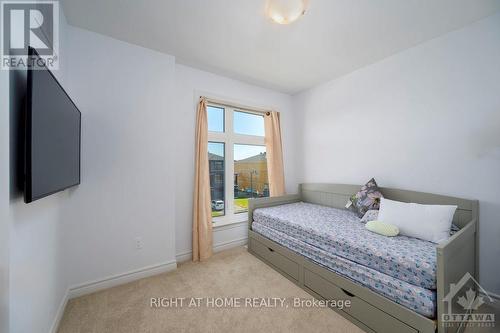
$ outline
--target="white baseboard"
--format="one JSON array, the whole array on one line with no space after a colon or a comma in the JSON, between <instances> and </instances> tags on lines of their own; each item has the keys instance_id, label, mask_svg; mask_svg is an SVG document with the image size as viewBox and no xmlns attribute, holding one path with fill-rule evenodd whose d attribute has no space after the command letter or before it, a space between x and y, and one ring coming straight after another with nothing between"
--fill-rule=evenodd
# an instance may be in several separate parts
<instances>
[{"instance_id":1,"label":"white baseboard","mask_svg":"<svg viewBox=\"0 0 500 333\"><path fill-rule=\"evenodd\" d=\"M97 280L71 287L69 290L69 299L93 293L99 291L134 281L140 279L171 271L176 269L177 265L176 260L164 263L150 266L124 273Z\"/></svg>"},{"instance_id":2,"label":"white baseboard","mask_svg":"<svg viewBox=\"0 0 500 333\"><path fill-rule=\"evenodd\" d=\"M72 287L67 289L58 309L52 325L50 329L50 333L57 333L63 314L68 302L70 299L89 294L105 289L131 282L136 280L171 271L176 269L177 265L175 261L172 261L161 264L149 266L136 270L121 274L119 274Z\"/></svg>"},{"instance_id":3,"label":"white baseboard","mask_svg":"<svg viewBox=\"0 0 500 333\"><path fill-rule=\"evenodd\" d=\"M215 253L239 246L246 245L248 240L248 237L243 237L245 238L242 238L225 242L217 244L214 245L214 251Z\"/></svg>"},{"instance_id":4,"label":"white baseboard","mask_svg":"<svg viewBox=\"0 0 500 333\"><path fill-rule=\"evenodd\" d=\"M176 255L176 261L177 263L181 263L189 261L192 259L192 251L188 251L186 252L180 253Z\"/></svg>"},{"instance_id":5,"label":"white baseboard","mask_svg":"<svg viewBox=\"0 0 500 333\"><path fill-rule=\"evenodd\" d=\"M52 333L57 333L59 326L65 310L67 304L69 300L69 289L67 289L59 306L55 317L52 325L49 332Z\"/></svg>"},{"instance_id":6,"label":"white baseboard","mask_svg":"<svg viewBox=\"0 0 500 333\"><path fill-rule=\"evenodd\" d=\"M248 241L248 237L238 239L229 241L216 244L213 247L213 251L216 253L225 250L233 248L239 246L245 245ZM176 259L177 263L181 263L183 262L190 261L192 258L192 251L188 251L186 252L180 253L176 255Z\"/></svg>"}]
</instances>

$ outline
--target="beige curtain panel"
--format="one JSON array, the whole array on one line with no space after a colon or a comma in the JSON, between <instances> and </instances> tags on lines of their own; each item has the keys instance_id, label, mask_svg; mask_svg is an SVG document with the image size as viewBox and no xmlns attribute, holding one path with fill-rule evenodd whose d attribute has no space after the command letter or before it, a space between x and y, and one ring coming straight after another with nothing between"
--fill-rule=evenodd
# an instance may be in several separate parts
<instances>
[{"instance_id":1,"label":"beige curtain panel","mask_svg":"<svg viewBox=\"0 0 500 333\"><path fill-rule=\"evenodd\" d=\"M267 112L264 117L265 121L265 138L267 154L268 171L270 196L279 196L285 194L285 183L284 176L283 157L280 122L280 112Z\"/></svg>"},{"instance_id":2,"label":"beige curtain panel","mask_svg":"<svg viewBox=\"0 0 500 333\"><path fill-rule=\"evenodd\" d=\"M193 206L193 226L192 255L193 261L198 261L208 259L212 254L212 228L211 205L208 154L208 125L206 105L207 103L205 98L200 98L197 111L195 149L195 176Z\"/></svg>"}]
</instances>

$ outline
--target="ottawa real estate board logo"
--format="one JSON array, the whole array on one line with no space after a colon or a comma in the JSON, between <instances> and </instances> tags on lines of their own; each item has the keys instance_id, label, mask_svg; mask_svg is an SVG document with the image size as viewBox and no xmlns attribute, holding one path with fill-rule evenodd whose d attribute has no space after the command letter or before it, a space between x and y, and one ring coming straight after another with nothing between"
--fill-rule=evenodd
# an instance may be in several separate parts
<instances>
[{"instance_id":1,"label":"ottawa real estate board logo","mask_svg":"<svg viewBox=\"0 0 500 333\"><path fill-rule=\"evenodd\" d=\"M441 318L443 327L495 327L495 313L481 312L481 306L485 305L485 300L492 302L494 301L470 273L466 273L459 282L450 284L450 292L441 300L447 304Z\"/></svg>"},{"instance_id":2,"label":"ottawa real estate board logo","mask_svg":"<svg viewBox=\"0 0 500 333\"><path fill-rule=\"evenodd\" d=\"M0 27L1 31L1 63L0 68L4 70L17 69L25 69L29 67L33 69L42 69L44 66L52 70L59 68L59 1L1 1ZM40 57L29 57L29 47L34 48Z\"/></svg>"}]
</instances>

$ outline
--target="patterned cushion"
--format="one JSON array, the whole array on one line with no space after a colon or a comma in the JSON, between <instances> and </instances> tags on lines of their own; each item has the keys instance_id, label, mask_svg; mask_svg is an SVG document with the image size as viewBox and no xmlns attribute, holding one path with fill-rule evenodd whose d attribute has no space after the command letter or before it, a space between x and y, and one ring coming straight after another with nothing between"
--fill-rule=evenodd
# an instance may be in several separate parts
<instances>
[{"instance_id":1,"label":"patterned cushion","mask_svg":"<svg viewBox=\"0 0 500 333\"><path fill-rule=\"evenodd\" d=\"M350 201L351 205L348 202L348 206L351 206L354 211L356 211L360 218L369 210L378 210L380 206L380 200L383 196L374 178L373 178L365 184L358 193L351 196Z\"/></svg>"}]
</instances>

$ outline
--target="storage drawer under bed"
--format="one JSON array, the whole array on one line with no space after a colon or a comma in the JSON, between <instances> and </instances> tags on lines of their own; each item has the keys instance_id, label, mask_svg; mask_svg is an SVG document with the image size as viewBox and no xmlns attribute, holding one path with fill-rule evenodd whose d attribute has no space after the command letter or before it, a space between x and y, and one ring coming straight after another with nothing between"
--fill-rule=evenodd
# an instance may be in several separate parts
<instances>
[{"instance_id":1,"label":"storage drawer under bed","mask_svg":"<svg viewBox=\"0 0 500 333\"><path fill-rule=\"evenodd\" d=\"M250 237L250 247L256 254L286 275L293 279L297 281L299 280L299 264L279 253L276 250L272 245L268 246Z\"/></svg>"},{"instance_id":2,"label":"storage drawer under bed","mask_svg":"<svg viewBox=\"0 0 500 333\"><path fill-rule=\"evenodd\" d=\"M417 333L416 330L374 306L370 304L348 291L336 285L317 274L304 268L304 285L311 290L327 300L351 300L351 307L345 307L341 310L358 320L374 331L379 332Z\"/></svg>"}]
</instances>

